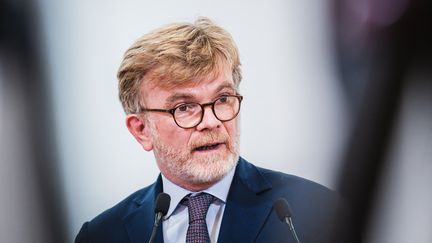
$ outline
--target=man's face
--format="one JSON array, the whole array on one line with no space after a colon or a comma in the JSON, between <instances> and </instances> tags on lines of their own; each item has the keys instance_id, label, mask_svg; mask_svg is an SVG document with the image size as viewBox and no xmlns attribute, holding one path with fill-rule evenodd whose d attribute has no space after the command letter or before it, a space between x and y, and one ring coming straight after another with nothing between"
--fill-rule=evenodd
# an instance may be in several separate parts
<instances>
[{"instance_id":1,"label":"man's face","mask_svg":"<svg viewBox=\"0 0 432 243\"><path fill-rule=\"evenodd\" d=\"M148 112L145 117L146 128L150 136L148 150L153 149L158 166L162 174L171 181L190 190L201 190L210 186L225 176L236 164L239 154L239 118L237 117L230 121L222 122L216 118L210 105L204 108L204 115L200 124L193 128L186 129L178 127L170 113ZM195 102L201 104L211 102L223 95L235 95L236 91L232 77L232 72L228 64L224 64L217 76L204 78L196 85L176 88L169 90L158 87L142 87L145 94L144 101L146 108L155 108L170 109L182 103Z\"/></svg>"}]
</instances>

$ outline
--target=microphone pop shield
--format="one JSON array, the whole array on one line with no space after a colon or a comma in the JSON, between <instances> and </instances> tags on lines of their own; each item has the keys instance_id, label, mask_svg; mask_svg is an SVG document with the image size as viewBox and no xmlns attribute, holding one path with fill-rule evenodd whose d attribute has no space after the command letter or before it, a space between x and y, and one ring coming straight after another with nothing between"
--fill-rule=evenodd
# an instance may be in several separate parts
<instances>
[{"instance_id":1,"label":"microphone pop shield","mask_svg":"<svg viewBox=\"0 0 432 243\"><path fill-rule=\"evenodd\" d=\"M157 197L156 201L155 206L154 212L157 213L162 213L162 215L166 215L168 211L170 203L170 197L168 194L164 193L160 193Z\"/></svg>"},{"instance_id":2,"label":"microphone pop shield","mask_svg":"<svg viewBox=\"0 0 432 243\"><path fill-rule=\"evenodd\" d=\"M275 201L274 200L273 206L279 218L282 222L285 222L286 218L290 218L292 214L291 215L291 210L287 201L283 198L280 198Z\"/></svg>"}]
</instances>

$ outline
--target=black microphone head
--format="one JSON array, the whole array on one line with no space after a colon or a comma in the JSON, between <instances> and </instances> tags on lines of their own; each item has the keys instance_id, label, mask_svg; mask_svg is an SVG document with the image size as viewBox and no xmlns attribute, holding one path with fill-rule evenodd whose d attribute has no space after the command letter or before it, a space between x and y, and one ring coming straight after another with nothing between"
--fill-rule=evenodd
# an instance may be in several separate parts
<instances>
[{"instance_id":1,"label":"black microphone head","mask_svg":"<svg viewBox=\"0 0 432 243\"><path fill-rule=\"evenodd\" d=\"M162 215L166 215L168 211L170 203L170 197L168 194L164 193L160 193L157 197L156 201L155 206L154 212L157 213L162 213Z\"/></svg>"},{"instance_id":2,"label":"black microphone head","mask_svg":"<svg viewBox=\"0 0 432 243\"><path fill-rule=\"evenodd\" d=\"M291 210L287 201L284 198L280 198L275 201L274 200L273 206L279 218L282 222L285 222L285 219L291 217Z\"/></svg>"}]
</instances>

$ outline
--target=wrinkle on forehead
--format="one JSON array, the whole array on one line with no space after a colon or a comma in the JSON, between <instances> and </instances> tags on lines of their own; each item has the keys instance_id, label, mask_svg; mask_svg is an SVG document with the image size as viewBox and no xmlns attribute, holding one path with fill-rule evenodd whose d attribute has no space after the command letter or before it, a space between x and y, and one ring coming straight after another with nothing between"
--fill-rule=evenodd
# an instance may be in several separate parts
<instances>
[{"instance_id":1,"label":"wrinkle on forehead","mask_svg":"<svg viewBox=\"0 0 432 243\"><path fill-rule=\"evenodd\" d=\"M182 78L176 79L175 76L162 75L154 73L151 69L143 78L142 83L140 89L141 101L145 106L144 97L146 96L154 90L159 89L170 92L179 89L195 88L199 86L204 85L207 83L211 83L219 77L223 75L226 80L224 83L224 88L229 86L237 92L238 88L238 84L234 84L232 73L231 65L227 62L223 62L213 69L210 73L202 75L198 77L191 77L186 79ZM228 76L225 72L229 72Z\"/></svg>"},{"instance_id":2,"label":"wrinkle on forehead","mask_svg":"<svg viewBox=\"0 0 432 243\"><path fill-rule=\"evenodd\" d=\"M156 86L165 89L171 89L179 87L185 87L198 85L204 81L213 80L221 74L229 70L232 81L233 79L233 73L234 69L233 64L224 57L220 55L216 55L213 60L213 61L201 67L198 65L187 64L180 62L174 62L169 64L165 63L159 63L149 70L144 76L142 81L150 86Z\"/></svg>"},{"instance_id":3,"label":"wrinkle on forehead","mask_svg":"<svg viewBox=\"0 0 432 243\"><path fill-rule=\"evenodd\" d=\"M207 81L213 80L217 78L224 71L224 67L217 67L209 73L203 74L199 76L181 77L181 75L170 74L160 75L162 74L157 74L152 71L148 72L143 78L144 83L147 87L151 89L156 87L161 88L165 90L172 90L178 88L184 88L195 87Z\"/></svg>"},{"instance_id":4,"label":"wrinkle on forehead","mask_svg":"<svg viewBox=\"0 0 432 243\"><path fill-rule=\"evenodd\" d=\"M188 92L188 90L184 90L180 91L173 91L173 92L166 100L166 105L169 105L179 100L192 100L196 98L196 94L201 92L199 91L201 90L196 90L193 92ZM223 83L216 87L213 93L216 94L224 90L228 90L236 92L236 90L233 83L229 81L224 81ZM186 89L188 88L187 86Z\"/></svg>"}]
</instances>

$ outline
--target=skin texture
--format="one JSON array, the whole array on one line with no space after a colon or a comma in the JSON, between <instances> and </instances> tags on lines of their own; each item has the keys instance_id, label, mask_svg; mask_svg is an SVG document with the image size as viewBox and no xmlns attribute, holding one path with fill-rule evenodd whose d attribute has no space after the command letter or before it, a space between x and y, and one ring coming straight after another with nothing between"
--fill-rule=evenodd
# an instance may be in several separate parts
<instances>
[{"instance_id":1,"label":"skin texture","mask_svg":"<svg viewBox=\"0 0 432 243\"><path fill-rule=\"evenodd\" d=\"M159 170L167 179L184 188L193 191L198 191L208 188L224 177L236 164L239 155L239 116L230 121L222 122L215 117L209 105L204 109L204 116L202 122L194 128L184 129L177 126L171 114L167 113L151 112L144 114L131 114L126 117L126 125L131 133L147 152L153 150ZM170 109L179 104L187 102L207 103L213 101L222 95L236 94L236 90L232 76L232 71L228 63L224 62L220 66L216 75L209 75L197 80L193 80L189 84L168 90L157 86L150 86L145 81L145 76L141 89L143 101L147 108ZM197 151L197 147L211 144L218 144L214 149Z\"/></svg>"}]
</instances>

